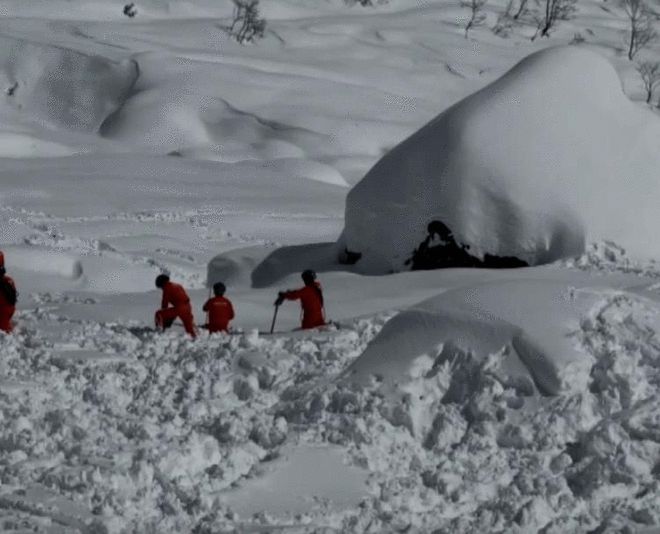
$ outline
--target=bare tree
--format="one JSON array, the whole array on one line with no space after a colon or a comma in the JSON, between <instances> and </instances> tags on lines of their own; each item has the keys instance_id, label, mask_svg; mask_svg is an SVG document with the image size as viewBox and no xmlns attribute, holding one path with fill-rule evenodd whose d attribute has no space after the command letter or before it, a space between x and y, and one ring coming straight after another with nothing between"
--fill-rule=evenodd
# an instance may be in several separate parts
<instances>
[{"instance_id":1,"label":"bare tree","mask_svg":"<svg viewBox=\"0 0 660 534\"><path fill-rule=\"evenodd\" d=\"M261 18L259 14L259 0L233 0L234 4L234 15L232 24L229 28L229 31L239 43L251 42L258 37L263 37L265 31L266 23L265 19Z\"/></svg>"},{"instance_id":2,"label":"bare tree","mask_svg":"<svg viewBox=\"0 0 660 534\"><path fill-rule=\"evenodd\" d=\"M502 16L506 18L511 18L511 12L512 12L515 0L507 0L507 4L505 10L500 16Z\"/></svg>"},{"instance_id":3,"label":"bare tree","mask_svg":"<svg viewBox=\"0 0 660 534\"><path fill-rule=\"evenodd\" d=\"M513 17L514 20L517 20L523 15L527 12L527 8L528 0L520 0L520 2L517 10Z\"/></svg>"},{"instance_id":4,"label":"bare tree","mask_svg":"<svg viewBox=\"0 0 660 534\"><path fill-rule=\"evenodd\" d=\"M494 34L500 37L505 38L509 37L512 30L513 24L512 19L505 14L503 14L498 17L497 23L493 26L492 30Z\"/></svg>"},{"instance_id":5,"label":"bare tree","mask_svg":"<svg viewBox=\"0 0 660 534\"><path fill-rule=\"evenodd\" d=\"M644 0L621 0L621 6L626 14L630 23L627 40L628 48L628 58L632 61L636 54L657 38L657 34L652 25L652 18L653 14Z\"/></svg>"},{"instance_id":6,"label":"bare tree","mask_svg":"<svg viewBox=\"0 0 660 534\"><path fill-rule=\"evenodd\" d=\"M482 11L488 0L462 0L461 5L470 9L470 17L465 27L464 32L465 38L468 39L468 33L471 28L477 27L483 25L486 19L486 15Z\"/></svg>"},{"instance_id":7,"label":"bare tree","mask_svg":"<svg viewBox=\"0 0 660 534\"><path fill-rule=\"evenodd\" d=\"M660 83L660 62L643 61L636 65L636 69L642 80L646 94L646 102L650 103L653 97L653 93Z\"/></svg>"},{"instance_id":8,"label":"bare tree","mask_svg":"<svg viewBox=\"0 0 660 534\"><path fill-rule=\"evenodd\" d=\"M563 20L569 20L574 15L576 8L577 0L542 0L541 5L543 9L541 13L536 17L537 23L537 31L532 38L533 41L539 34L543 37L548 37L551 29L556 26L557 22Z\"/></svg>"}]
</instances>

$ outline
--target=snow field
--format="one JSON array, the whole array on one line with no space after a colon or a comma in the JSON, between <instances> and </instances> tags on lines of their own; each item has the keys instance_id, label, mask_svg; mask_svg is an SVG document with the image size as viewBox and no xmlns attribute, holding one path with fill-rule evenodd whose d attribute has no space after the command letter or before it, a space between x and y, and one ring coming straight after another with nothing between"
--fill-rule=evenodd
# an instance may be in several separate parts
<instances>
[{"instance_id":1,"label":"snow field","mask_svg":"<svg viewBox=\"0 0 660 534\"><path fill-rule=\"evenodd\" d=\"M578 30L616 68L627 95L641 98L637 75L618 50L624 23L616 7L583 0L577 19L562 24L551 39L529 42L530 24L515 26L506 40L483 27L462 38L465 9L439 1L394 0L376 9L348 8L342 0L271 0L262 3L270 26L263 42L241 48L219 28L231 12L231 2L143 0L133 21L120 15L124 2L0 0L0 31L7 42L1 118L3 160L0 166L0 237L22 294L16 336L0 338L0 531L61 533L144 532L518 532L651 531L659 524L657 470L657 267L629 259L617 245L603 242L556 266L503 272L454 269L373 277L341 272L330 254L342 227L346 185L357 183L376 161L438 113L498 79L528 53L570 41ZM227 279L245 333L190 342L177 330L159 337L148 331L157 297L152 278L163 269L190 289L196 311L207 295L206 277ZM340 331L257 336L251 329L269 324L276 290L300 284L298 272L312 263L321 273L331 317L343 323ZM566 77L543 76L551 100L565 93L601 104L588 138L606 137L622 96L610 65L585 51L566 63L585 62L590 94L565 89ZM631 203L637 216L644 213L634 190L615 206L593 205L623 229L622 208ZM492 158L511 153L512 139L484 128ZM294 306L281 310L279 328L294 327L299 313ZM564 235L552 212L536 227ZM521 206L507 198L491 205L508 216ZM487 4L489 25L506 6L498 1ZM55 69L77 81L65 96ZM67 102L68 109L42 107L50 97ZM612 193L599 182L588 191L598 198ZM651 134L632 159L657 145ZM545 247L550 240L533 239L524 245ZM537 155L546 144L540 143L521 156ZM498 238L510 228L492 225ZM653 217L636 226L654 229ZM15 71L22 79L11 96ZM86 81L85 71L104 75ZM544 99L538 109L556 110ZM135 63L140 76L129 84ZM605 151L615 136L595 148Z\"/></svg>"}]
</instances>

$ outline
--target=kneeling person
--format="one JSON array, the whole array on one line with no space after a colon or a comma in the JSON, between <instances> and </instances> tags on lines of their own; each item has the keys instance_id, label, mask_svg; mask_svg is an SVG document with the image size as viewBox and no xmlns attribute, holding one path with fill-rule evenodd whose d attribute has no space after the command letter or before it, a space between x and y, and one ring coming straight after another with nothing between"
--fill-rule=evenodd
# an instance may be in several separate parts
<instances>
[{"instance_id":1,"label":"kneeling person","mask_svg":"<svg viewBox=\"0 0 660 534\"><path fill-rule=\"evenodd\" d=\"M171 282L169 276L163 273L157 277L155 282L156 286L163 291L161 309L156 312L155 317L155 326L164 330L172 326L173 322L177 318L181 319L187 333L195 339L196 333L190 300L185 290L181 285Z\"/></svg>"},{"instance_id":2,"label":"kneeling person","mask_svg":"<svg viewBox=\"0 0 660 534\"><path fill-rule=\"evenodd\" d=\"M224 297L226 287L221 281L213 285L214 297L208 300L203 307L203 311L208 312L208 329L210 333L224 332L228 332L229 323L235 316L233 307L231 301Z\"/></svg>"}]
</instances>

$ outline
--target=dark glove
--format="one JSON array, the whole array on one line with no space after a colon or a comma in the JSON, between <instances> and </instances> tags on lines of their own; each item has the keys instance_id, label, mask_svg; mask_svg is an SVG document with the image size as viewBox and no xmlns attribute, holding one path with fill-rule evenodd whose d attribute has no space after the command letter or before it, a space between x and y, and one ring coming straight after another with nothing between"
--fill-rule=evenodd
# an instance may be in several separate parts
<instances>
[{"instance_id":1,"label":"dark glove","mask_svg":"<svg viewBox=\"0 0 660 534\"><path fill-rule=\"evenodd\" d=\"M276 300L274 304L275 306L279 306L283 303L285 299L284 296L284 292L280 292L278 293L278 297Z\"/></svg>"}]
</instances>

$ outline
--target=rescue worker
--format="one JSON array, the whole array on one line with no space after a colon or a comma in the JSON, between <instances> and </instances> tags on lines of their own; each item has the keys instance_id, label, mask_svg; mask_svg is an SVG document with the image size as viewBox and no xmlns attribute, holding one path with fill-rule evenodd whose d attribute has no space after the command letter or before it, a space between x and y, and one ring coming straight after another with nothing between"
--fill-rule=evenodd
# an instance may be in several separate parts
<instances>
[{"instance_id":1,"label":"rescue worker","mask_svg":"<svg viewBox=\"0 0 660 534\"><path fill-rule=\"evenodd\" d=\"M226 286L221 282L217 282L213 286L214 297L209 299L203 306L203 311L207 312L208 316L208 327L209 333L228 332L228 327L229 323L235 316L233 307L231 301L224 297Z\"/></svg>"},{"instance_id":2,"label":"rescue worker","mask_svg":"<svg viewBox=\"0 0 660 534\"><path fill-rule=\"evenodd\" d=\"M194 338L196 338L196 333L190 300L185 290L181 285L171 282L169 276L165 274L159 274L155 281L155 285L163 291L161 309L156 312L155 317L155 326L164 330L171 327L176 318L181 318L186 332Z\"/></svg>"},{"instance_id":3,"label":"rescue worker","mask_svg":"<svg viewBox=\"0 0 660 534\"><path fill-rule=\"evenodd\" d=\"M324 302L322 290L320 284L316 279L317 277L315 271L307 269L301 275L305 286L297 290L292 290L279 293L275 305L278 306L282 304L284 300L300 300L302 311L302 329L309 329L318 327L326 324L324 314Z\"/></svg>"},{"instance_id":4,"label":"rescue worker","mask_svg":"<svg viewBox=\"0 0 660 534\"><path fill-rule=\"evenodd\" d=\"M0 330L6 333L11 333L13 329L12 318L15 312L15 308L18 294L16 290L15 284L12 278L6 275L4 259L4 255L0 250Z\"/></svg>"}]
</instances>

